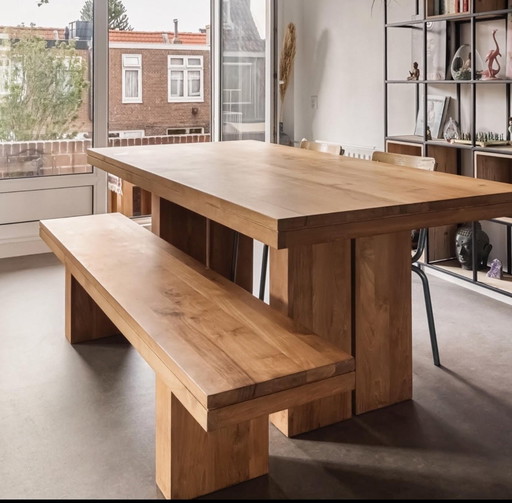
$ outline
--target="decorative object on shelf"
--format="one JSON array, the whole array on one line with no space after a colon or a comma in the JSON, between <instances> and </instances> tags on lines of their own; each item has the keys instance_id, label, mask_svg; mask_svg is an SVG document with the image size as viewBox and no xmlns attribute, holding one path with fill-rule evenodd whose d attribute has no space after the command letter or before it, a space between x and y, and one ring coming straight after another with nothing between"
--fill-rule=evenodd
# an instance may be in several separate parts
<instances>
[{"instance_id":1,"label":"decorative object on shelf","mask_svg":"<svg viewBox=\"0 0 512 503\"><path fill-rule=\"evenodd\" d=\"M471 80L472 76L472 56L470 44L462 44L456 52L452 60L450 69L453 80ZM484 66L481 58L477 51L475 51L474 59L475 69L475 79L480 79Z\"/></svg>"},{"instance_id":2,"label":"decorative object on shelf","mask_svg":"<svg viewBox=\"0 0 512 503\"><path fill-rule=\"evenodd\" d=\"M509 117L508 124L509 139L512 140L512 117Z\"/></svg>"},{"instance_id":3,"label":"decorative object on shelf","mask_svg":"<svg viewBox=\"0 0 512 503\"><path fill-rule=\"evenodd\" d=\"M296 53L296 31L294 23L289 23L286 28L283 41L283 44L280 55L279 68L279 74L280 76L279 85L280 103L281 101L280 114L281 118L279 124L279 131L280 135L279 142L281 144L291 145L292 143L289 136L284 133L283 127L284 100L291 79L294 61Z\"/></svg>"},{"instance_id":4,"label":"decorative object on shelf","mask_svg":"<svg viewBox=\"0 0 512 503\"><path fill-rule=\"evenodd\" d=\"M460 139L460 131L458 123L451 117L450 117L444 128L443 135L444 139L448 141L450 141L456 139Z\"/></svg>"},{"instance_id":5,"label":"decorative object on shelf","mask_svg":"<svg viewBox=\"0 0 512 503\"><path fill-rule=\"evenodd\" d=\"M431 131L429 126L427 124L426 131L426 138L427 142L428 140L432 140L432 136Z\"/></svg>"},{"instance_id":6,"label":"decorative object on shelf","mask_svg":"<svg viewBox=\"0 0 512 503\"><path fill-rule=\"evenodd\" d=\"M412 47L411 61L423 61L424 57L426 58L426 66L424 78L427 80L445 80L447 77L446 53L447 39L447 21L430 21L426 23L427 36L424 55L422 50L424 43L423 34L423 30L412 30L411 39L411 49Z\"/></svg>"},{"instance_id":7,"label":"decorative object on shelf","mask_svg":"<svg viewBox=\"0 0 512 503\"><path fill-rule=\"evenodd\" d=\"M485 61L487 64L487 69L481 72L481 76L482 80L494 80L498 79L497 75L501 69L501 66L497 58L502 56L500 50L496 37L497 29L492 30L492 37L494 41L495 48L490 50L486 56ZM497 68L494 68L495 64L497 65Z\"/></svg>"},{"instance_id":8,"label":"decorative object on shelf","mask_svg":"<svg viewBox=\"0 0 512 503\"><path fill-rule=\"evenodd\" d=\"M456 247L456 256L463 270L473 270L472 241L473 243L473 232L471 223L467 223L459 227L456 233L455 243ZM480 222L475 222L476 234L476 266L477 270L481 270L487 267L487 262L492 246L489 241L489 238L486 232L482 230Z\"/></svg>"},{"instance_id":9,"label":"decorative object on shelf","mask_svg":"<svg viewBox=\"0 0 512 503\"><path fill-rule=\"evenodd\" d=\"M479 132L476 137L475 144L480 147L494 146L505 145L511 143L505 139L503 133L487 132ZM451 143L457 143L469 145L473 144L470 133L462 133L459 138L453 138L447 141Z\"/></svg>"},{"instance_id":10,"label":"decorative object on shelf","mask_svg":"<svg viewBox=\"0 0 512 503\"><path fill-rule=\"evenodd\" d=\"M491 262L489 271L487 273L487 277L497 279L503 279L503 269L501 261L496 258Z\"/></svg>"},{"instance_id":11,"label":"decorative object on shelf","mask_svg":"<svg viewBox=\"0 0 512 503\"><path fill-rule=\"evenodd\" d=\"M409 70L409 75L407 78L407 80L419 80L420 72L419 68L418 67L418 62L415 61L413 64L413 68L410 72Z\"/></svg>"},{"instance_id":12,"label":"decorative object on shelf","mask_svg":"<svg viewBox=\"0 0 512 503\"><path fill-rule=\"evenodd\" d=\"M443 129L442 128L445 121L449 101L451 97L438 95L429 95L427 98L427 125L430 129L431 138L433 139L442 138ZM421 105L417 117L416 126L414 134L416 135L423 136L424 132L423 108Z\"/></svg>"}]
</instances>

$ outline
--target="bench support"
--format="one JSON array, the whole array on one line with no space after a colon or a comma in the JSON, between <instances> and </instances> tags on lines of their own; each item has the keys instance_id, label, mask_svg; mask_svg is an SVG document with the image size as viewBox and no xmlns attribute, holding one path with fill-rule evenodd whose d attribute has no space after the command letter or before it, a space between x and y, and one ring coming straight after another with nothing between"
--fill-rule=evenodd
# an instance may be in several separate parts
<instances>
[{"instance_id":1,"label":"bench support","mask_svg":"<svg viewBox=\"0 0 512 503\"><path fill-rule=\"evenodd\" d=\"M76 343L103 338L119 334L120 332L84 289L66 268L65 291L65 333L66 337L71 344Z\"/></svg>"},{"instance_id":2,"label":"bench support","mask_svg":"<svg viewBox=\"0 0 512 503\"><path fill-rule=\"evenodd\" d=\"M187 411L165 383L157 374L156 381L156 482L165 497L171 499L186 499L198 497L257 477L268 473L269 441L269 433L268 416L263 416L231 427L227 427L207 433Z\"/></svg>"}]
</instances>

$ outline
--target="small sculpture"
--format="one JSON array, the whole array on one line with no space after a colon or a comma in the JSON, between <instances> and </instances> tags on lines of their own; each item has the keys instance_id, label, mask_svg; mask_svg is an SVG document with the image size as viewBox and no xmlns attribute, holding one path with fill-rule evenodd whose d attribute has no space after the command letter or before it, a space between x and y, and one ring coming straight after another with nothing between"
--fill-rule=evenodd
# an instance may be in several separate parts
<instances>
[{"instance_id":1,"label":"small sculpture","mask_svg":"<svg viewBox=\"0 0 512 503\"><path fill-rule=\"evenodd\" d=\"M456 120L449 116L449 120L444 128L443 135L444 139L448 141L450 141L456 139L460 139L460 131L459 126Z\"/></svg>"},{"instance_id":2,"label":"small sculpture","mask_svg":"<svg viewBox=\"0 0 512 503\"><path fill-rule=\"evenodd\" d=\"M500 260L496 258L491 262L490 269L487 273L487 277L497 279L503 279L503 273L502 264Z\"/></svg>"},{"instance_id":3,"label":"small sculpture","mask_svg":"<svg viewBox=\"0 0 512 503\"><path fill-rule=\"evenodd\" d=\"M508 124L508 131L510 136L509 139L512 140L512 117L509 117Z\"/></svg>"},{"instance_id":4,"label":"small sculpture","mask_svg":"<svg viewBox=\"0 0 512 503\"><path fill-rule=\"evenodd\" d=\"M419 80L420 72L420 71L418 67L418 63L416 62L414 62L412 71L409 71L409 75L410 74L407 78L407 80Z\"/></svg>"},{"instance_id":5,"label":"small sculpture","mask_svg":"<svg viewBox=\"0 0 512 503\"><path fill-rule=\"evenodd\" d=\"M426 138L427 142L428 140L432 140L432 137L430 128L427 124L426 129Z\"/></svg>"},{"instance_id":6,"label":"small sculpture","mask_svg":"<svg viewBox=\"0 0 512 503\"><path fill-rule=\"evenodd\" d=\"M495 49L491 49L488 53L485 59L488 66L487 70L482 71L482 80L492 80L497 79L496 75L500 72L501 67L497 58L501 56L500 50L496 39L496 35L497 29L493 29L492 35L495 45ZM494 63L496 63L497 67L495 70Z\"/></svg>"},{"instance_id":7,"label":"small sculpture","mask_svg":"<svg viewBox=\"0 0 512 503\"><path fill-rule=\"evenodd\" d=\"M472 247L473 238L472 225L470 224L465 224L458 229L456 235L456 256L462 268L466 270L473 270ZM488 234L483 231L480 223L476 221L476 267L478 271L487 267L487 262L492 246L489 242Z\"/></svg>"}]
</instances>

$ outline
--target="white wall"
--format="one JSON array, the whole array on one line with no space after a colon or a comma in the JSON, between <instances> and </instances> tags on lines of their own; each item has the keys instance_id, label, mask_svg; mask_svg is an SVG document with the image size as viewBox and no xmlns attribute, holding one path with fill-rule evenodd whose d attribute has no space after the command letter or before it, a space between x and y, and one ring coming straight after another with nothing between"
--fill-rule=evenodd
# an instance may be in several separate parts
<instances>
[{"instance_id":1,"label":"white wall","mask_svg":"<svg viewBox=\"0 0 512 503\"><path fill-rule=\"evenodd\" d=\"M280 21L279 41L281 41L284 27L290 22L296 23L297 49L293 77L284 104L284 131L297 141L304 137L344 144L384 148L384 35L382 2L376 0L372 10L372 0L280 0L278 13ZM318 96L318 108L311 108L311 96Z\"/></svg>"}]
</instances>

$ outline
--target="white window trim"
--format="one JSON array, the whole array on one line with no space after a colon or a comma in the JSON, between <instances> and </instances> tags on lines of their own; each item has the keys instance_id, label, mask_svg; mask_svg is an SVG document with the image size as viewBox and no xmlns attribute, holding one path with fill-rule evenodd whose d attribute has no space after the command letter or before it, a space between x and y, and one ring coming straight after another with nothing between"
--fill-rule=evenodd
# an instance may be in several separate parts
<instances>
[{"instance_id":1,"label":"white window trim","mask_svg":"<svg viewBox=\"0 0 512 503\"><path fill-rule=\"evenodd\" d=\"M145 136L145 131L143 130L116 130L114 131L109 131L109 139L110 137L111 139L110 134L116 134L120 135L116 138L122 139L135 138L141 138ZM112 137L115 138L117 137Z\"/></svg>"},{"instance_id":2,"label":"white window trim","mask_svg":"<svg viewBox=\"0 0 512 503\"><path fill-rule=\"evenodd\" d=\"M168 102L204 102L204 60L202 55L178 55L168 55ZM184 73L184 97L175 97L171 96L171 71L182 70ZM188 81L187 74L189 70L194 71L200 70L200 95L189 97L188 94ZM184 60L184 64L179 66L175 65L171 65L171 58L181 58ZM200 59L201 64L190 66L188 64L188 59Z\"/></svg>"},{"instance_id":3,"label":"white window trim","mask_svg":"<svg viewBox=\"0 0 512 503\"><path fill-rule=\"evenodd\" d=\"M142 54L122 54L122 103L142 103ZM133 71L137 69L138 75L138 85L139 95L136 97L126 97L126 80L125 75L127 70ZM139 66L125 66L125 57L138 57L140 62Z\"/></svg>"}]
</instances>

